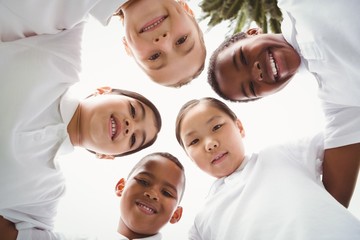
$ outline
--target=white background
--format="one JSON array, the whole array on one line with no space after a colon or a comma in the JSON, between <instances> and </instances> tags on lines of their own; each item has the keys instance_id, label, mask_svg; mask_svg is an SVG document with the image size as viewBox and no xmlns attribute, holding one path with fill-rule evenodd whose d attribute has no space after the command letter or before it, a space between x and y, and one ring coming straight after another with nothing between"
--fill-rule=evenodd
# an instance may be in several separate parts
<instances>
[{"instance_id":1,"label":"white background","mask_svg":"<svg viewBox=\"0 0 360 240\"><path fill-rule=\"evenodd\" d=\"M186 238L188 230L197 211L201 205L213 179L200 171L186 155L175 139L175 118L181 106L190 99L208 96L219 98L210 88L206 81L206 72L208 60L212 52L223 40L228 31L227 22L209 31L206 22L201 22L207 48L207 59L204 72L190 84L178 89L166 88L151 82L130 57L126 55L122 45L123 30L120 22L117 18L111 20L109 26L104 27L91 18L86 26L83 43L83 71L81 77L81 83L75 87L79 89L79 96L85 96L97 87L106 85L138 92L150 99L159 109L162 115L163 126L157 141L154 145L138 153L112 161L96 159L93 155L82 149L76 149L74 152L59 159L67 181L67 194L61 201L56 224L56 230L77 234L84 233L88 235L109 236L116 231L119 217L119 199L114 192L115 183L122 177L126 178L128 173L135 163L148 153L159 151L167 151L173 154L184 164L187 178L187 184L182 204L184 210L182 220L175 225L169 224L162 229L164 239L182 240ZM248 152L254 151L272 143L313 133L323 128L323 118L317 95L317 83L310 75L299 75L292 80L286 88L277 94L258 101L247 103L227 103L237 114L245 128L246 134L245 143ZM349 210L360 218L360 190L356 190ZM189 4L200 17L200 11L197 5L198 1L194 1Z\"/></svg>"}]
</instances>

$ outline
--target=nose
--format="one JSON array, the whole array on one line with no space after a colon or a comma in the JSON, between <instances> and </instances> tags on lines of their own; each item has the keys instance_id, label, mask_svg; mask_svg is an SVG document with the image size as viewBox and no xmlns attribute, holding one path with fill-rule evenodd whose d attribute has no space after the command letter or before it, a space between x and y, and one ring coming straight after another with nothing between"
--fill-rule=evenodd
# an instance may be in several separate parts
<instances>
[{"instance_id":1,"label":"nose","mask_svg":"<svg viewBox=\"0 0 360 240\"><path fill-rule=\"evenodd\" d=\"M134 123L132 122L128 119L126 119L125 122L124 134L127 135L131 134L133 131Z\"/></svg>"},{"instance_id":2,"label":"nose","mask_svg":"<svg viewBox=\"0 0 360 240\"><path fill-rule=\"evenodd\" d=\"M253 79L257 80L258 81L262 81L263 79L263 75L261 67L259 62L257 61L255 61L252 68L252 73Z\"/></svg>"},{"instance_id":3,"label":"nose","mask_svg":"<svg viewBox=\"0 0 360 240\"><path fill-rule=\"evenodd\" d=\"M219 145L216 141L212 140L209 140L206 145L206 150L208 151L212 151L218 147Z\"/></svg>"},{"instance_id":4,"label":"nose","mask_svg":"<svg viewBox=\"0 0 360 240\"><path fill-rule=\"evenodd\" d=\"M169 39L169 32L164 32L162 33L156 37L154 38L153 42L155 43L159 43L167 39L168 37Z\"/></svg>"},{"instance_id":5,"label":"nose","mask_svg":"<svg viewBox=\"0 0 360 240\"><path fill-rule=\"evenodd\" d=\"M158 194L157 196L156 191L150 190L148 190L144 192L144 195L150 199L156 201L160 200L158 198Z\"/></svg>"}]
</instances>

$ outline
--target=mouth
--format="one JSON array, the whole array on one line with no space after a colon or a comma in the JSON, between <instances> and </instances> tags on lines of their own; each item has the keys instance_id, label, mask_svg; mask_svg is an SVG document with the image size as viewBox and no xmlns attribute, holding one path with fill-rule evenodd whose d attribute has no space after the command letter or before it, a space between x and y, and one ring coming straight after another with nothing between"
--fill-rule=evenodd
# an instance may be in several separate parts
<instances>
[{"instance_id":1,"label":"mouth","mask_svg":"<svg viewBox=\"0 0 360 240\"><path fill-rule=\"evenodd\" d=\"M270 72L269 70L270 74L268 75L272 76L272 78L275 82L279 80L279 70L278 65L272 53L269 50L268 54L268 58L269 60Z\"/></svg>"},{"instance_id":2,"label":"mouth","mask_svg":"<svg viewBox=\"0 0 360 240\"><path fill-rule=\"evenodd\" d=\"M212 159L211 164L214 165L218 164L225 160L225 156L227 156L228 152L226 152L218 154Z\"/></svg>"},{"instance_id":3,"label":"mouth","mask_svg":"<svg viewBox=\"0 0 360 240\"><path fill-rule=\"evenodd\" d=\"M167 15L165 16L158 17L152 20L147 23L140 29L139 33L142 33L153 30L158 27L160 26L160 24L168 17Z\"/></svg>"},{"instance_id":4,"label":"mouth","mask_svg":"<svg viewBox=\"0 0 360 240\"><path fill-rule=\"evenodd\" d=\"M120 129L120 125L117 119L112 115L110 116L109 127L109 135L112 141L119 135Z\"/></svg>"},{"instance_id":5,"label":"mouth","mask_svg":"<svg viewBox=\"0 0 360 240\"><path fill-rule=\"evenodd\" d=\"M157 211L155 207L151 206L151 204L146 203L138 201L136 201L136 203L137 207L141 210L140 211L147 215L152 215L157 214Z\"/></svg>"}]
</instances>

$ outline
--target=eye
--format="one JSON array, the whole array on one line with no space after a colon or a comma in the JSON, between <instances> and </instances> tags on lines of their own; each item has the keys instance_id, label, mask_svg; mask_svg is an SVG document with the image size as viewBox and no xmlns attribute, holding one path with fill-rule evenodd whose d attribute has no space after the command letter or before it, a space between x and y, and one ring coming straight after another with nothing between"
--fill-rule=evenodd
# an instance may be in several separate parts
<instances>
[{"instance_id":1,"label":"eye","mask_svg":"<svg viewBox=\"0 0 360 240\"><path fill-rule=\"evenodd\" d=\"M160 56L161 54L162 53L158 52L154 54L149 57L148 60L153 61L157 60Z\"/></svg>"},{"instance_id":2,"label":"eye","mask_svg":"<svg viewBox=\"0 0 360 240\"><path fill-rule=\"evenodd\" d=\"M162 193L165 197L169 197L173 198L173 197L172 193L166 190L163 190Z\"/></svg>"},{"instance_id":3,"label":"eye","mask_svg":"<svg viewBox=\"0 0 360 240\"><path fill-rule=\"evenodd\" d=\"M212 130L215 131L216 131L222 127L222 125L220 124L218 124L214 126Z\"/></svg>"},{"instance_id":4,"label":"eye","mask_svg":"<svg viewBox=\"0 0 360 240\"><path fill-rule=\"evenodd\" d=\"M136 182L141 185L146 187L150 185L148 181L147 180L135 178Z\"/></svg>"},{"instance_id":5,"label":"eye","mask_svg":"<svg viewBox=\"0 0 360 240\"><path fill-rule=\"evenodd\" d=\"M136 138L135 134L132 134L130 140L130 148L132 148L136 142Z\"/></svg>"},{"instance_id":6,"label":"eye","mask_svg":"<svg viewBox=\"0 0 360 240\"><path fill-rule=\"evenodd\" d=\"M199 139L195 139L191 141L188 145L189 146L195 145L195 144L199 142Z\"/></svg>"},{"instance_id":7,"label":"eye","mask_svg":"<svg viewBox=\"0 0 360 240\"><path fill-rule=\"evenodd\" d=\"M242 63L242 64L247 65L248 63L243 52L242 47L240 49L240 59Z\"/></svg>"},{"instance_id":8,"label":"eye","mask_svg":"<svg viewBox=\"0 0 360 240\"><path fill-rule=\"evenodd\" d=\"M130 103L130 114L134 119L136 115L136 110L132 103Z\"/></svg>"},{"instance_id":9,"label":"eye","mask_svg":"<svg viewBox=\"0 0 360 240\"><path fill-rule=\"evenodd\" d=\"M185 36L183 36L176 41L176 45L180 45L184 43L184 41L185 43L188 37L186 34Z\"/></svg>"}]
</instances>

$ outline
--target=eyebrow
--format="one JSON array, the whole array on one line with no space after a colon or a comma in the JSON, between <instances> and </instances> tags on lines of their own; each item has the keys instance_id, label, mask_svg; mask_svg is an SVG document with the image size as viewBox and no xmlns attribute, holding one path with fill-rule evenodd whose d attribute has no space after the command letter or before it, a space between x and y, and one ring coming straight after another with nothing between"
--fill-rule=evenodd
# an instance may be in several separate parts
<instances>
[{"instance_id":1,"label":"eyebrow","mask_svg":"<svg viewBox=\"0 0 360 240\"><path fill-rule=\"evenodd\" d=\"M237 63L236 58L236 53L237 52L233 51L232 56L232 60L233 64L238 71L240 70L240 69Z\"/></svg>"},{"instance_id":2,"label":"eyebrow","mask_svg":"<svg viewBox=\"0 0 360 240\"><path fill-rule=\"evenodd\" d=\"M213 116L206 121L205 123L206 125L213 121L213 120L222 117L217 115L216 115L214 116ZM185 137L187 137L193 134L195 131L192 131L187 133L186 132Z\"/></svg>"},{"instance_id":3,"label":"eyebrow","mask_svg":"<svg viewBox=\"0 0 360 240\"><path fill-rule=\"evenodd\" d=\"M245 97L249 98L249 95L247 94L243 83L241 85L241 91Z\"/></svg>"},{"instance_id":4,"label":"eyebrow","mask_svg":"<svg viewBox=\"0 0 360 240\"><path fill-rule=\"evenodd\" d=\"M142 120L144 120L146 116L146 112L144 107L142 103L139 100L137 101L140 106L142 113L141 121ZM146 137L146 132L144 131L142 131L142 140L139 146L140 147L142 147L145 141Z\"/></svg>"}]
</instances>

